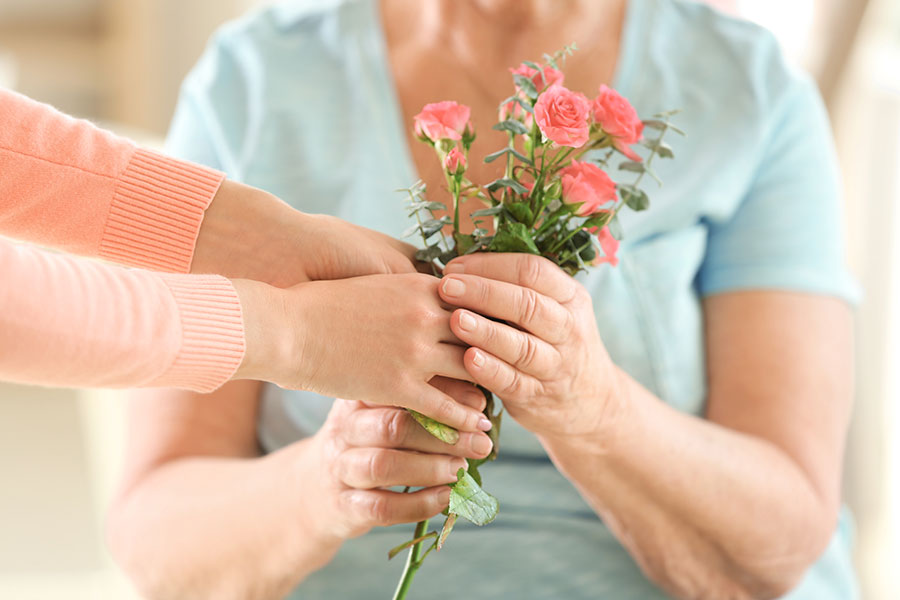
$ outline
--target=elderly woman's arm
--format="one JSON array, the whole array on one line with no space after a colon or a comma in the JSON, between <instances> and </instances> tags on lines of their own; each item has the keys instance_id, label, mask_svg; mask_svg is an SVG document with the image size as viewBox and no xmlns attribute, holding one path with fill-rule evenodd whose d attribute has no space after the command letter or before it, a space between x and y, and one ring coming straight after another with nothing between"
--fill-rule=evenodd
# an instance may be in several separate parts
<instances>
[{"instance_id":1,"label":"elderly woman's arm","mask_svg":"<svg viewBox=\"0 0 900 600\"><path fill-rule=\"evenodd\" d=\"M724 293L705 300L709 391L706 420L683 414L667 406L611 363L597 334L590 299L580 286L546 262L532 257L472 257L447 272L463 273L445 279L441 294L448 302L518 324L524 332L459 309L452 320L454 332L472 346L465 361L476 381L500 394L512 416L538 435L557 467L565 474L630 552L651 579L677 598L776 598L792 588L825 548L835 528L840 499L841 458L851 403L851 319L849 307L837 300L819 296L770 291ZM450 279L464 284L464 290L454 295Z\"/></svg>"},{"instance_id":2,"label":"elderly woman's arm","mask_svg":"<svg viewBox=\"0 0 900 600\"><path fill-rule=\"evenodd\" d=\"M433 516L448 505L449 489L445 484L454 481L465 457L484 457L492 447L484 433L461 433L456 446L450 446L429 435L402 409L337 400L324 425L315 435L261 457L256 436L259 382L232 382L208 396L173 390L140 391L131 406L129 443L123 484L108 518L108 537L113 555L148 600L179 599L266 600L282 598L306 576L328 563L345 539L361 535L375 526L412 522ZM472 384L436 377L431 384L463 403L482 410L485 398ZM382 489L398 484L424 487L407 495Z\"/></svg>"}]
</instances>

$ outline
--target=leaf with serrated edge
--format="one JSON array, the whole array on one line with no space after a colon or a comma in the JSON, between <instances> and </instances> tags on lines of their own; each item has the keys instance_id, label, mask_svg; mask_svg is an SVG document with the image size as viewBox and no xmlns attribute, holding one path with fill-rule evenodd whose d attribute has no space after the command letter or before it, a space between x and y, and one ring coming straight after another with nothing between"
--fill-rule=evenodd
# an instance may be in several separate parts
<instances>
[{"instance_id":1,"label":"leaf with serrated edge","mask_svg":"<svg viewBox=\"0 0 900 600\"><path fill-rule=\"evenodd\" d=\"M449 510L451 514L456 514L468 520L478 526L483 526L495 519L499 509L499 504L495 498L483 490L477 483L464 469L460 468L457 473L458 481L451 486L451 490Z\"/></svg>"}]
</instances>

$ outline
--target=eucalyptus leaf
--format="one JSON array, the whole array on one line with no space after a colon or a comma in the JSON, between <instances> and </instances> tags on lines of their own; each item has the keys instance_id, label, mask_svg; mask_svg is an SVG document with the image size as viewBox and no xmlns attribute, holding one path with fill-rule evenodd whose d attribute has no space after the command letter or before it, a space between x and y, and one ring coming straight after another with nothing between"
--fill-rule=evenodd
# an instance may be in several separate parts
<instances>
[{"instance_id":1,"label":"eucalyptus leaf","mask_svg":"<svg viewBox=\"0 0 900 600\"><path fill-rule=\"evenodd\" d=\"M456 252L465 254L469 249L475 245L475 240L473 235L469 234L455 234Z\"/></svg>"},{"instance_id":2,"label":"eucalyptus leaf","mask_svg":"<svg viewBox=\"0 0 900 600\"><path fill-rule=\"evenodd\" d=\"M504 155L509 151L509 147L507 147L500 150L487 155L484 159L484 163L490 163Z\"/></svg>"},{"instance_id":3,"label":"eucalyptus leaf","mask_svg":"<svg viewBox=\"0 0 900 600\"><path fill-rule=\"evenodd\" d=\"M649 198L645 192L633 186L622 186L619 191L622 199L629 208L636 211L641 211L647 209L649 206Z\"/></svg>"},{"instance_id":4,"label":"eucalyptus leaf","mask_svg":"<svg viewBox=\"0 0 900 600\"><path fill-rule=\"evenodd\" d=\"M442 251L440 247L436 244L426 247L428 248L416 250L415 259L424 262L430 262L441 255Z\"/></svg>"},{"instance_id":5,"label":"eucalyptus leaf","mask_svg":"<svg viewBox=\"0 0 900 600\"><path fill-rule=\"evenodd\" d=\"M486 188L490 191L495 191L504 187L510 188L515 192L519 194L525 194L529 193L527 188L513 179L503 177L505 178L500 178L488 184Z\"/></svg>"},{"instance_id":6,"label":"eucalyptus leaf","mask_svg":"<svg viewBox=\"0 0 900 600\"><path fill-rule=\"evenodd\" d=\"M536 99L538 96L538 92L530 78L519 74L514 74L513 78L516 85L525 95L532 99Z\"/></svg>"},{"instance_id":7,"label":"eucalyptus leaf","mask_svg":"<svg viewBox=\"0 0 900 600\"><path fill-rule=\"evenodd\" d=\"M508 131L516 134L523 135L529 133L529 129L520 121L515 119L506 119L506 120L499 122L492 127L493 130L502 131Z\"/></svg>"},{"instance_id":8,"label":"eucalyptus leaf","mask_svg":"<svg viewBox=\"0 0 900 600\"><path fill-rule=\"evenodd\" d=\"M403 231L401 235L402 238L406 238L411 236L415 234L415 233L419 231L420 227L418 223L412 225Z\"/></svg>"},{"instance_id":9,"label":"eucalyptus leaf","mask_svg":"<svg viewBox=\"0 0 900 600\"><path fill-rule=\"evenodd\" d=\"M646 167L644 163L635 161L626 161L619 164L619 169L622 170L638 173L643 173L646 171Z\"/></svg>"},{"instance_id":10,"label":"eucalyptus leaf","mask_svg":"<svg viewBox=\"0 0 900 600\"><path fill-rule=\"evenodd\" d=\"M446 251L439 256L439 261L445 265L455 258L459 256L456 247Z\"/></svg>"},{"instance_id":11,"label":"eucalyptus leaf","mask_svg":"<svg viewBox=\"0 0 900 600\"><path fill-rule=\"evenodd\" d=\"M618 241L620 241L623 239L624 233L620 222L616 214L610 221L608 225L610 234Z\"/></svg>"},{"instance_id":12,"label":"eucalyptus leaf","mask_svg":"<svg viewBox=\"0 0 900 600\"><path fill-rule=\"evenodd\" d=\"M425 430L438 439L451 445L456 444L459 439L459 432L453 428L443 424L411 409L406 409L411 415Z\"/></svg>"},{"instance_id":13,"label":"eucalyptus leaf","mask_svg":"<svg viewBox=\"0 0 900 600\"><path fill-rule=\"evenodd\" d=\"M456 514L479 526L485 525L493 521L499 511L499 503L495 498L483 490L477 483L464 469L460 468L457 473L458 481L451 486L449 510L451 514Z\"/></svg>"},{"instance_id":14,"label":"eucalyptus leaf","mask_svg":"<svg viewBox=\"0 0 900 600\"><path fill-rule=\"evenodd\" d=\"M470 217L492 216L500 214L503 210L503 205L498 205L493 207L482 209L477 210L471 213L470 212Z\"/></svg>"}]
</instances>

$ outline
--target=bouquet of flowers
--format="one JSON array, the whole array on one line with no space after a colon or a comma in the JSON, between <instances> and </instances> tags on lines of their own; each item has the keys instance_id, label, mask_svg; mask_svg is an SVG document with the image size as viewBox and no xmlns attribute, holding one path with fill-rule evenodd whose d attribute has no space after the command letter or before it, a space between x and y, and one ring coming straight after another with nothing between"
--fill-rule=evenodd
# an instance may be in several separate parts
<instances>
[{"instance_id":1,"label":"bouquet of flowers","mask_svg":"<svg viewBox=\"0 0 900 600\"><path fill-rule=\"evenodd\" d=\"M508 144L485 158L486 163L502 159L506 163L503 176L482 186L466 178L469 151L476 137L468 107L449 100L427 105L415 118L416 137L433 148L441 162L452 204L427 201L425 185L422 181L403 191L408 195L408 214L417 220L403 235L419 235L424 245L415 257L431 264L435 275L453 258L476 252L522 252L546 257L571 275L601 263L617 264L616 252L623 232L617 216L624 207L637 211L648 209L650 199L640 186L646 175L661 183L651 168L654 158L674 158L673 149L662 140L669 131L684 134L669 121L675 110L642 121L626 99L604 84L594 100L564 87L560 63L575 50L574 44L551 56L545 54L543 64L528 61L511 70L516 93L499 103L499 121L492 128L507 133ZM393 599L405 599L415 573L431 550L441 549L459 516L481 527L494 519L500 509L496 499L483 490L479 466L497 457L501 411L496 412L492 392L482 389L487 400L485 414L494 425L489 433L495 446L485 459L469 460L467 470L459 469L457 482L451 485L450 502L442 530L427 532L428 520L417 523L413 538L389 551L390 559L409 547L408 561ZM411 410L412 417L434 436L450 444L457 442L459 432ZM475 227L469 233L460 230L460 203L472 197L482 200L486 208L470 213ZM615 183L608 173L615 158L620 156L616 170L632 174L632 183ZM645 160L632 147L639 143L649 151ZM451 213L438 217L435 213L447 210ZM494 227L485 226L489 218Z\"/></svg>"}]
</instances>

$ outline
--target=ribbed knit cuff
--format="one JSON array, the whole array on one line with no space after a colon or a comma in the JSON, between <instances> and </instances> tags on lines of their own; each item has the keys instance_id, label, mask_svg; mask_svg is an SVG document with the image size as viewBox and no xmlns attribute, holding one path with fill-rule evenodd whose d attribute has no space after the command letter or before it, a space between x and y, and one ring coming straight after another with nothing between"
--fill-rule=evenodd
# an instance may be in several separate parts
<instances>
[{"instance_id":1,"label":"ribbed knit cuff","mask_svg":"<svg viewBox=\"0 0 900 600\"><path fill-rule=\"evenodd\" d=\"M166 373L151 384L156 387L178 387L205 393L213 391L229 380L242 362L245 350L245 339L242 313L238 295L230 280L217 275L192 275L188 276L160 275L171 291L178 306L182 325L182 345L180 351Z\"/></svg>"},{"instance_id":2,"label":"ribbed knit cuff","mask_svg":"<svg viewBox=\"0 0 900 600\"><path fill-rule=\"evenodd\" d=\"M195 164L170 158L144 149L137 149L118 182L99 248L99 256L120 263L164 272L185 273L189 271L203 215L224 179L224 174Z\"/></svg>"}]
</instances>

